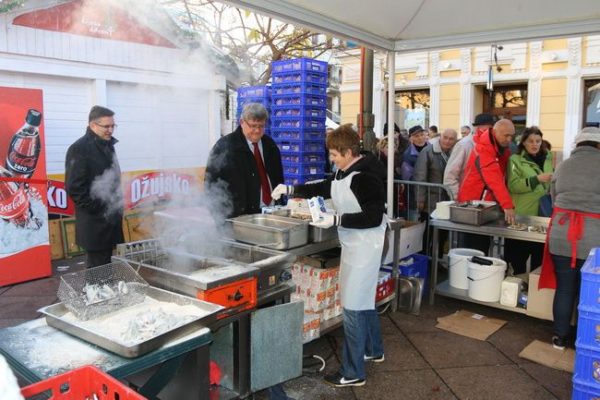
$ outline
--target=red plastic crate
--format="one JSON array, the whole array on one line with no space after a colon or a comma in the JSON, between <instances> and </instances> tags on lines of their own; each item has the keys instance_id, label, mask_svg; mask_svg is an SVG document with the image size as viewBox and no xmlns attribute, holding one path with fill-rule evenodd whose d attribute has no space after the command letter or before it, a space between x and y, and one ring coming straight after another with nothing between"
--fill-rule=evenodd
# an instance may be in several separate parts
<instances>
[{"instance_id":1,"label":"red plastic crate","mask_svg":"<svg viewBox=\"0 0 600 400\"><path fill-rule=\"evenodd\" d=\"M43 394L49 395L48 400L69 400L91 398L95 394L99 400L145 400L146 398L140 395L117 380L96 367L89 365L47 379L22 388L21 393L26 399Z\"/></svg>"},{"instance_id":2,"label":"red plastic crate","mask_svg":"<svg viewBox=\"0 0 600 400\"><path fill-rule=\"evenodd\" d=\"M375 301L377 302L381 301L389 296L394 292L395 288L395 283L396 281L393 277L381 284L378 283L376 291L376 297Z\"/></svg>"}]
</instances>

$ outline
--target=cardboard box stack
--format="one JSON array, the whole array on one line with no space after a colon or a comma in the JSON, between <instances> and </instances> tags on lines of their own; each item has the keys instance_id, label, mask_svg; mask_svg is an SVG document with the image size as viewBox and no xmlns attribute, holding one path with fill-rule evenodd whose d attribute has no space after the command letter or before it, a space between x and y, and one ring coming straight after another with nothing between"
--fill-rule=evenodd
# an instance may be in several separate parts
<instances>
[{"instance_id":1,"label":"cardboard box stack","mask_svg":"<svg viewBox=\"0 0 600 400\"><path fill-rule=\"evenodd\" d=\"M339 267L322 268L306 264L300 260L293 264L292 269L292 280L296 286L296 290L292 297L293 301L303 301L305 314L304 323L304 341L307 342L319 336L320 329L320 324L341 314L341 305L339 295Z\"/></svg>"}]
</instances>

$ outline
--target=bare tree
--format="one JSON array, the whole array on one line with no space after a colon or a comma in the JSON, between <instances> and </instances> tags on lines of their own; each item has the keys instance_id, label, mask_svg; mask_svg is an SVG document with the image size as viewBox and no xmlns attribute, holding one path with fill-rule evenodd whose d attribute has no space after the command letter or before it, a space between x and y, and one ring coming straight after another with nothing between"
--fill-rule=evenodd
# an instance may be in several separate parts
<instances>
[{"instance_id":1,"label":"bare tree","mask_svg":"<svg viewBox=\"0 0 600 400\"><path fill-rule=\"evenodd\" d=\"M339 47L335 45L332 38L317 34L307 29L298 27L267 17L210 0L159 0L175 17L182 26L191 31L202 35L217 47L227 52L233 59L252 73L250 79L252 84L264 84L269 80L271 73L270 62L279 60L304 56L316 58L328 50Z\"/></svg>"},{"instance_id":2,"label":"bare tree","mask_svg":"<svg viewBox=\"0 0 600 400\"><path fill-rule=\"evenodd\" d=\"M10 11L14 9L15 8L20 7L24 4L24 0L0 0L0 13L2 13Z\"/></svg>"}]
</instances>

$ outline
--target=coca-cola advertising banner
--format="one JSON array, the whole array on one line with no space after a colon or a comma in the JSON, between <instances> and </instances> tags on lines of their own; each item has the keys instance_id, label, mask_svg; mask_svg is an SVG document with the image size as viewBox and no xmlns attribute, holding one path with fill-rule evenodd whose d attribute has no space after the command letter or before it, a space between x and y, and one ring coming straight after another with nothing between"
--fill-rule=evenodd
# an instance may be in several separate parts
<instances>
[{"instance_id":1,"label":"coca-cola advertising banner","mask_svg":"<svg viewBox=\"0 0 600 400\"><path fill-rule=\"evenodd\" d=\"M0 87L0 286L51 275L48 224L46 166L44 147L43 101L42 90L5 87Z\"/></svg>"}]
</instances>

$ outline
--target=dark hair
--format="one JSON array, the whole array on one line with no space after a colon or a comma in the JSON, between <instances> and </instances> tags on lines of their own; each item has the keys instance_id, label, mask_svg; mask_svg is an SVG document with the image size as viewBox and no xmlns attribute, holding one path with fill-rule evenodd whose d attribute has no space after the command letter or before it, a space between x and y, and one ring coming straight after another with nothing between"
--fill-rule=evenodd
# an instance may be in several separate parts
<instances>
[{"instance_id":1,"label":"dark hair","mask_svg":"<svg viewBox=\"0 0 600 400\"><path fill-rule=\"evenodd\" d=\"M91 109L89 113L88 120L88 122L91 122L103 117L110 117L114 116L115 113L111 110L105 107L104 107L96 105L91 108Z\"/></svg>"},{"instance_id":2,"label":"dark hair","mask_svg":"<svg viewBox=\"0 0 600 400\"><path fill-rule=\"evenodd\" d=\"M543 134L541 130L536 126L531 126L533 127L528 127L524 129L521 135L517 149L519 154L525 150L524 142L526 141L529 136L534 135L539 135L543 140ZM543 154L546 154L548 151L547 147L544 144L542 139L542 144L539 151Z\"/></svg>"},{"instance_id":3,"label":"dark hair","mask_svg":"<svg viewBox=\"0 0 600 400\"><path fill-rule=\"evenodd\" d=\"M438 127L435 125L431 125L430 127L429 125L429 130L433 132L438 133Z\"/></svg>"},{"instance_id":4,"label":"dark hair","mask_svg":"<svg viewBox=\"0 0 600 400\"><path fill-rule=\"evenodd\" d=\"M590 147L597 148L600 143L600 142L592 141L583 141L578 143L577 142L576 148L585 146Z\"/></svg>"},{"instance_id":5,"label":"dark hair","mask_svg":"<svg viewBox=\"0 0 600 400\"><path fill-rule=\"evenodd\" d=\"M385 137L388 133L388 124L387 121L384 125L383 130L383 134ZM396 133L400 133L400 129L398 125L395 122L394 125L394 132Z\"/></svg>"},{"instance_id":6,"label":"dark hair","mask_svg":"<svg viewBox=\"0 0 600 400\"><path fill-rule=\"evenodd\" d=\"M343 155L349 149L354 157L360 155L360 139L356 131L353 129L351 124L345 124L330 132L326 139L326 147L330 150L335 150Z\"/></svg>"}]
</instances>

